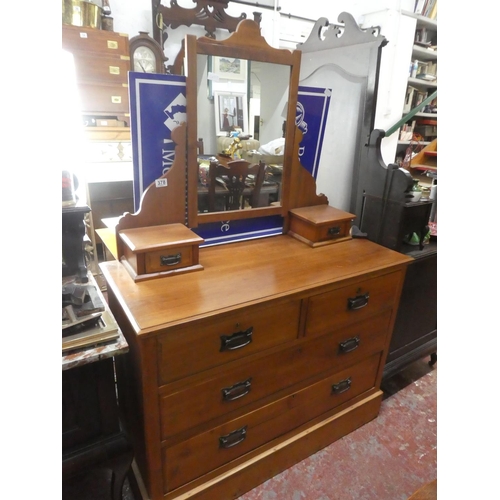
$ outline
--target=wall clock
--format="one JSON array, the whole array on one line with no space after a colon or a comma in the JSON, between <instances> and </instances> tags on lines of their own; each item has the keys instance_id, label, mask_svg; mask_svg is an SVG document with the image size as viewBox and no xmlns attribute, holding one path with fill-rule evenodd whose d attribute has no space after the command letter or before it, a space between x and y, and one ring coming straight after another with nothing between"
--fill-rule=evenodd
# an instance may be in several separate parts
<instances>
[{"instance_id":1,"label":"wall clock","mask_svg":"<svg viewBox=\"0 0 500 500\"><path fill-rule=\"evenodd\" d=\"M148 32L140 32L140 34L130 39L129 44L130 59L131 71L138 72L165 74L165 63L168 59L164 54L160 45L153 38L149 36Z\"/></svg>"}]
</instances>

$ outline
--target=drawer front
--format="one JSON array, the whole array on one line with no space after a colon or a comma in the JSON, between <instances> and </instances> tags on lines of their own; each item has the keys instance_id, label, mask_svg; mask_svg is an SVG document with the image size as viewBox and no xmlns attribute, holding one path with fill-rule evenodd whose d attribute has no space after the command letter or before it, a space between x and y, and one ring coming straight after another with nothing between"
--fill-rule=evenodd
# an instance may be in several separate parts
<instances>
[{"instance_id":1,"label":"drawer front","mask_svg":"<svg viewBox=\"0 0 500 500\"><path fill-rule=\"evenodd\" d=\"M82 54L74 54L74 59L77 79L80 83L84 82L89 83L104 83L117 84L128 83L128 71L130 71L130 61L128 56L108 57L100 57L87 53Z\"/></svg>"},{"instance_id":2,"label":"drawer front","mask_svg":"<svg viewBox=\"0 0 500 500\"><path fill-rule=\"evenodd\" d=\"M78 27L63 25L62 30L62 48L71 52L76 51L89 51L112 56L123 55L129 56L129 43L128 36L113 32L102 30L82 27Z\"/></svg>"},{"instance_id":3,"label":"drawer front","mask_svg":"<svg viewBox=\"0 0 500 500\"><path fill-rule=\"evenodd\" d=\"M301 300L276 302L272 305L248 307L244 310L192 323L186 327L180 327L159 338L159 386L167 383L228 362L237 360L254 353L262 351L270 347L294 340L298 335Z\"/></svg>"},{"instance_id":4,"label":"drawer front","mask_svg":"<svg viewBox=\"0 0 500 500\"><path fill-rule=\"evenodd\" d=\"M325 378L320 381L277 401L168 448L163 450L164 492L170 491L288 432L312 419L373 388L380 360L380 353L376 353L369 358Z\"/></svg>"},{"instance_id":5,"label":"drawer front","mask_svg":"<svg viewBox=\"0 0 500 500\"><path fill-rule=\"evenodd\" d=\"M298 342L293 346L224 372L207 377L196 383L190 383L187 378L184 386L177 384L172 388L165 386L160 391L160 407L162 440L232 411L238 410L251 403L280 391L288 388L311 377L355 363L369 355L383 350L390 320L390 311L357 325L303 342Z\"/></svg>"},{"instance_id":6,"label":"drawer front","mask_svg":"<svg viewBox=\"0 0 500 500\"><path fill-rule=\"evenodd\" d=\"M319 227L318 230L318 241L324 241L333 240L339 238L344 238L348 236L350 231L351 223L350 221L344 221L340 222L332 222L331 224Z\"/></svg>"},{"instance_id":7,"label":"drawer front","mask_svg":"<svg viewBox=\"0 0 500 500\"><path fill-rule=\"evenodd\" d=\"M306 328L305 332L308 337L322 334L344 326L351 323L365 319L383 310L392 308L395 304L401 273L397 272L367 280L329 292L317 295L309 298L307 310Z\"/></svg>"},{"instance_id":8,"label":"drawer front","mask_svg":"<svg viewBox=\"0 0 500 500\"><path fill-rule=\"evenodd\" d=\"M193 252L191 246L186 246L182 247L172 248L151 252L145 253L145 269L146 273L152 273L172 270L193 265Z\"/></svg>"},{"instance_id":9,"label":"drawer front","mask_svg":"<svg viewBox=\"0 0 500 500\"><path fill-rule=\"evenodd\" d=\"M82 109L84 112L103 113L129 113L128 86L124 84L118 85L94 85L78 84L81 100Z\"/></svg>"}]
</instances>

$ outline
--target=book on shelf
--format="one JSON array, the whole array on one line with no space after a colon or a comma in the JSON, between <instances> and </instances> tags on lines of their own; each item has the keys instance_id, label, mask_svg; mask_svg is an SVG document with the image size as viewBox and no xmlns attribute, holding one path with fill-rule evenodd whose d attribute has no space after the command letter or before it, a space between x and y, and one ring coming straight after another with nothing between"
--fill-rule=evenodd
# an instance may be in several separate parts
<instances>
[{"instance_id":1,"label":"book on shelf","mask_svg":"<svg viewBox=\"0 0 500 500\"><path fill-rule=\"evenodd\" d=\"M406 114L410 112L412 108L412 105L414 93L417 89L416 88L409 85L407 87L404 106L403 109L403 114Z\"/></svg>"},{"instance_id":2,"label":"book on shelf","mask_svg":"<svg viewBox=\"0 0 500 500\"><path fill-rule=\"evenodd\" d=\"M437 20L437 0L436 1L430 12L428 16L430 19L438 21Z\"/></svg>"},{"instance_id":3,"label":"book on shelf","mask_svg":"<svg viewBox=\"0 0 500 500\"><path fill-rule=\"evenodd\" d=\"M433 20L437 20L437 0L415 0L414 7L414 13L421 16L426 17Z\"/></svg>"},{"instance_id":4,"label":"book on shelf","mask_svg":"<svg viewBox=\"0 0 500 500\"><path fill-rule=\"evenodd\" d=\"M411 141L413 137L414 130L416 125L416 120L414 120L410 123L406 123L401 127L399 136L399 140L402 141Z\"/></svg>"},{"instance_id":5,"label":"book on shelf","mask_svg":"<svg viewBox=\"0 0 500 500\"><path fill-rule=\"evenodd\" d=\"M414 9L414 13L417 14L421 15L423 11L426 1L427 0L416 0L415 2Z\"/></svg>"},{"instance_id":6,"label":"book on shelf","mask_svg":"<svg viewBox=\"0 0 500 500\"><path fill-rule=\"evenodd\" d=\"M433 20L437 18L437 0L427 0L424 6L422 13L422 15L429 18Z\"/></svg>"},{"instance_id":7,"label":"book on shelf","mask_svg":"<svg viewBox=\"0 0 500 500\"><path fill-rule=\"evenodd\" d=\"M411 110L418 106L428 97L428 93L423 91L418 90L416 89L413 93L413 98L411 106Z\"/></svg>"}]
</instances>

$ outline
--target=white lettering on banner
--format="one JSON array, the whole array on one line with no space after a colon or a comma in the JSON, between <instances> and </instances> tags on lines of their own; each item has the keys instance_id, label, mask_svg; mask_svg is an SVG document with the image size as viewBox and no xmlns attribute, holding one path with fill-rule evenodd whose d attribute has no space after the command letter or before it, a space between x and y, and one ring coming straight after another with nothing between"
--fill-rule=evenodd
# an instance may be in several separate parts
<instances>
[{"instance_id":1,"label":"white lettering on banner","mask_svg":"<svg viewBox=\"0 0 500 500\"><path fill-rule=\"evenodd\" d=\"M168 139L164 139L163 142L169 149L162 148L162 175L164 175L171 167L175 158L175 144L172 140Z\"/></svg>"},{"instance_id":2,"label":"white lettering on banner","mask_svg":"<svg viewBox=\"0 0 500 500\"><path fill-rule=\"evenodd\" d=\"M230 226L229 222L231 221L221 221L221 230L222 232L226 232L230 230Z\"/></svg>"}]
</instances>

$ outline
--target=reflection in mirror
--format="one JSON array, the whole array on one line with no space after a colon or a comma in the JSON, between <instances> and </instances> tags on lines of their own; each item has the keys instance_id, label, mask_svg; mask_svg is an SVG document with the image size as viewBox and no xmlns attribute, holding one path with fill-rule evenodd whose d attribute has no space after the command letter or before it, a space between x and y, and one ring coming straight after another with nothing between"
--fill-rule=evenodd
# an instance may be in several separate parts
<instances>
[{"instance_id":1,"label":"reflection in mirror","mask_svg":"<svg viewBox=\"0 0 500 500\"><path fill-rule=\"evenodd\" d=\"M198 213L224 210L228 179L221 175L217 177L216 193L220 199L214 208L209 208L207 196L210 181L209 170L210 162L215 160L220 164L227 166L232 161L242 159L257 165L261 160L266 166L265 179L260 192L258 207L279 206L281 199L281 189L285 140L285 126L287 111L290 74L290 66L235 58L197 55L197 118L198 122L197 137L202 140L203 150L198 150L199 176L198 199ZM249 195L253 187L254 177L249 175L246 182ZM249 204L242 209L250 208Z\"/></svg>"}]
</instances>

